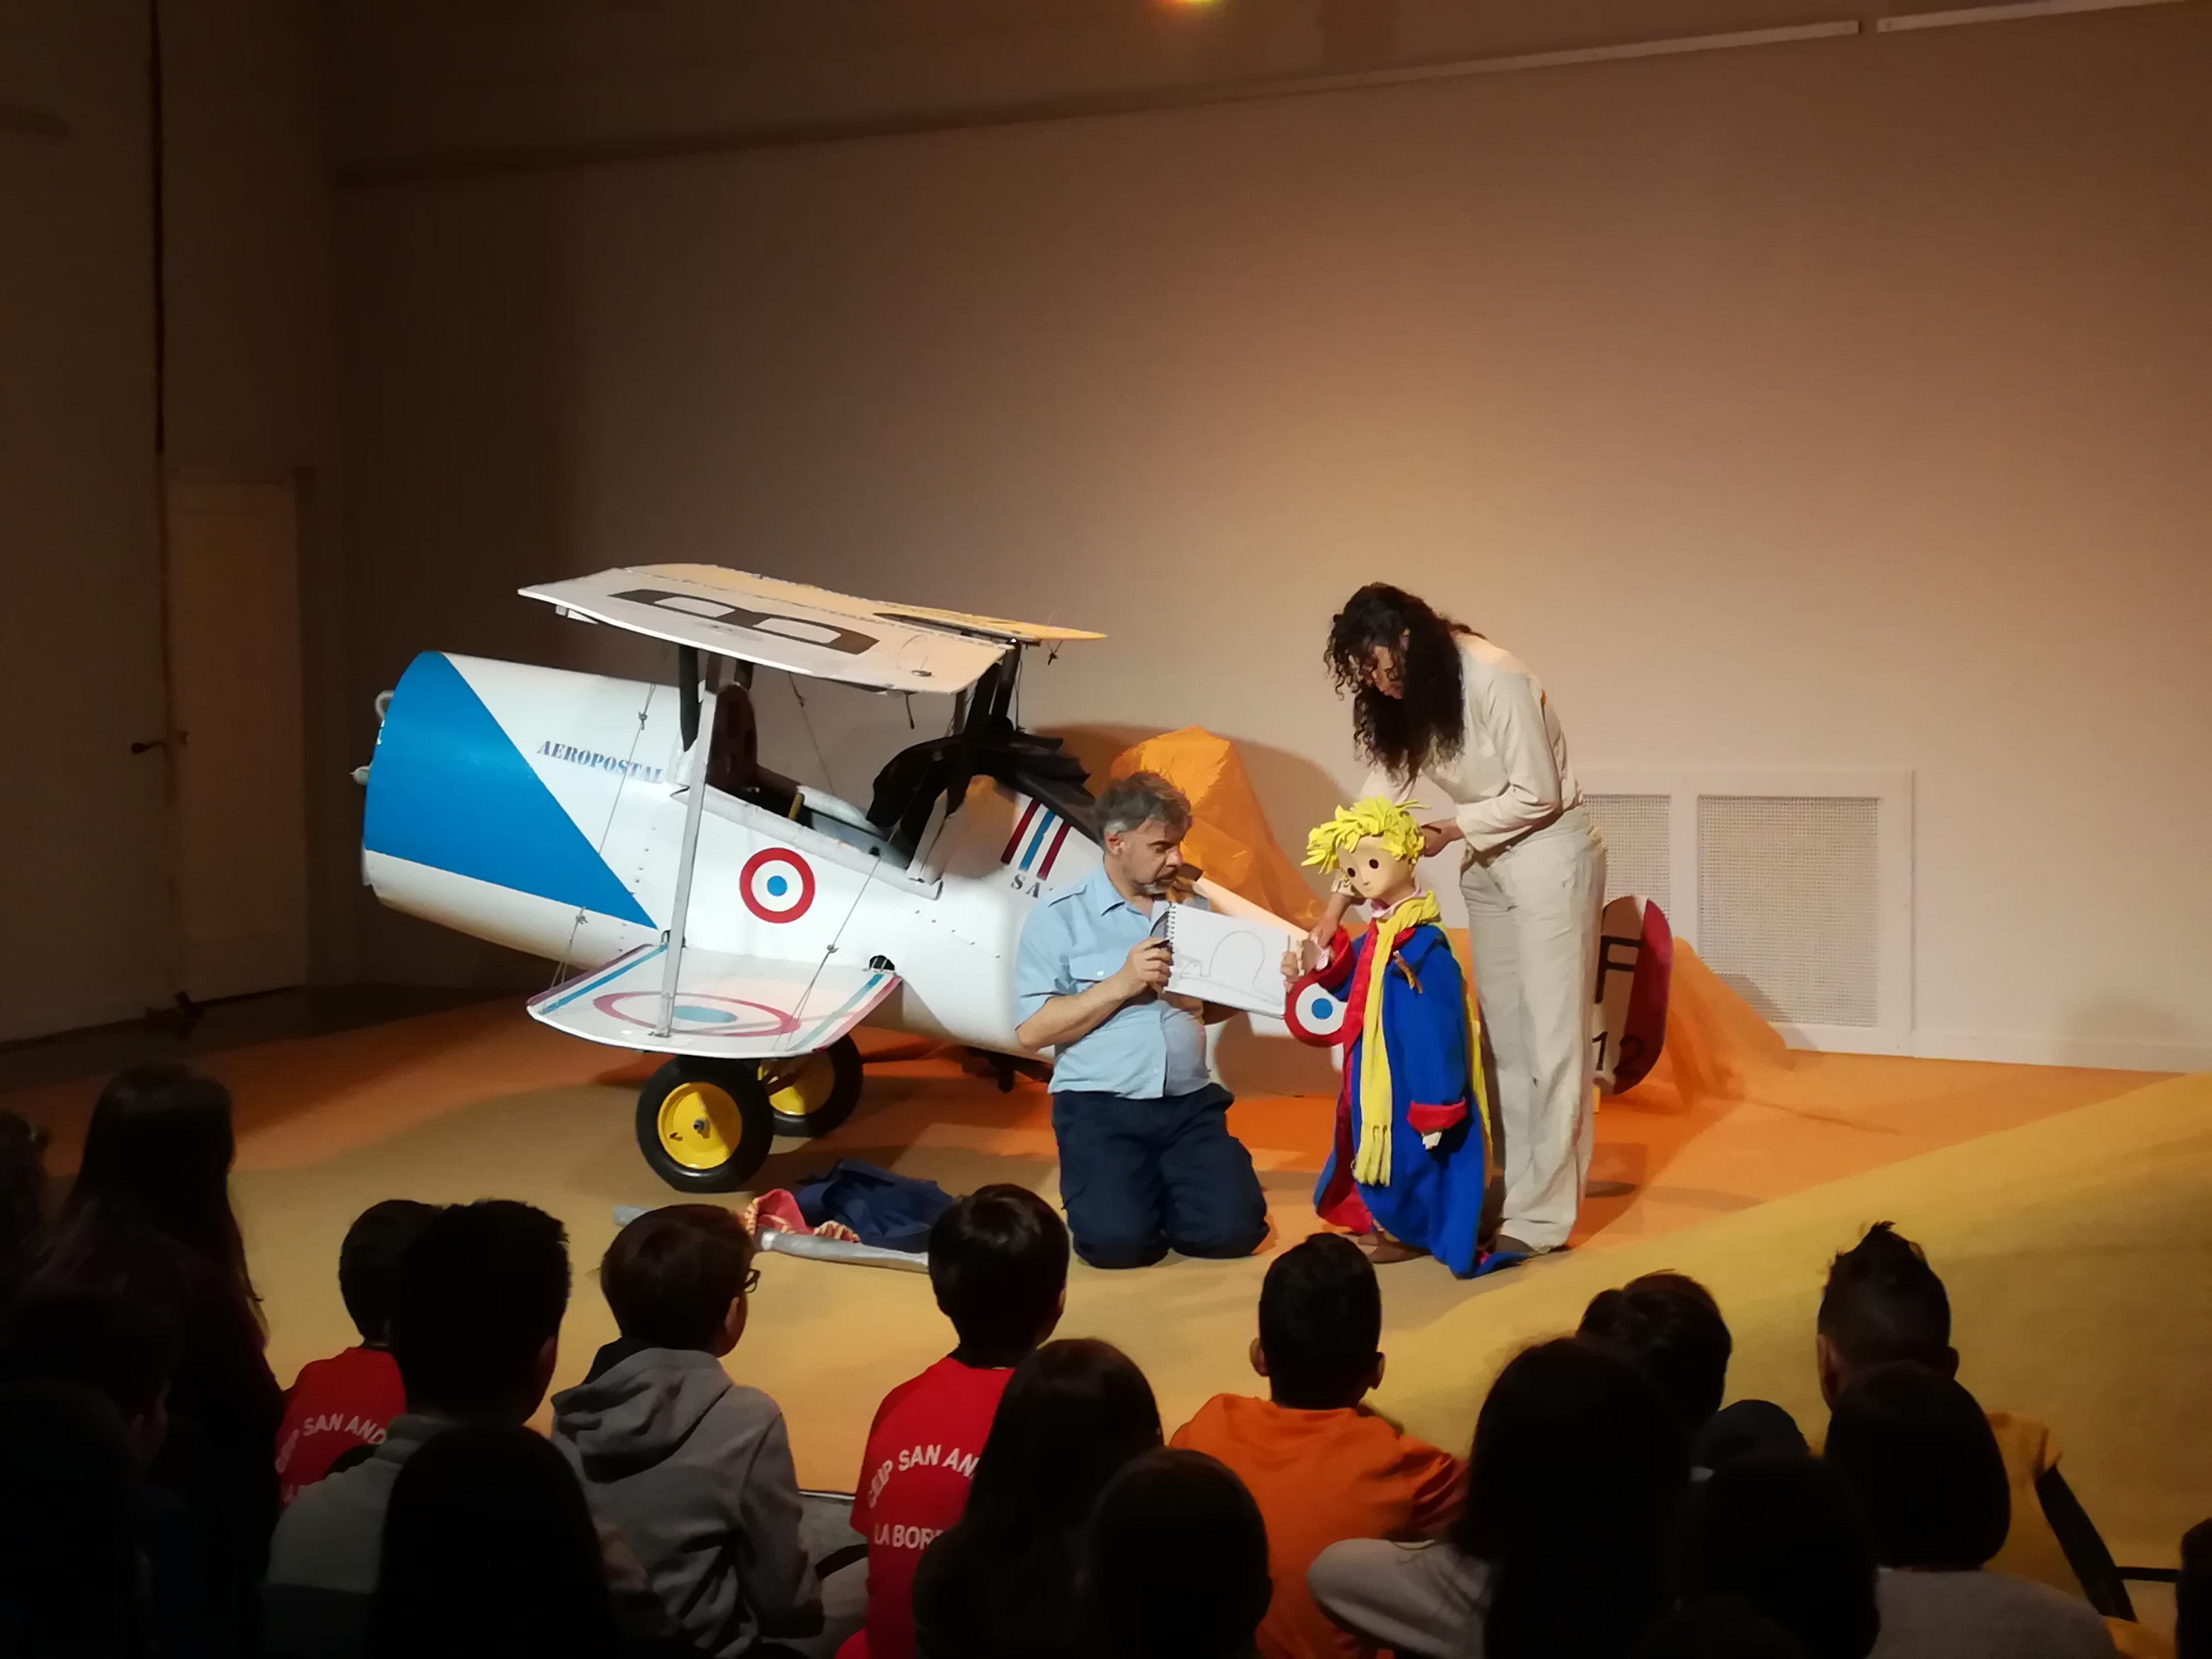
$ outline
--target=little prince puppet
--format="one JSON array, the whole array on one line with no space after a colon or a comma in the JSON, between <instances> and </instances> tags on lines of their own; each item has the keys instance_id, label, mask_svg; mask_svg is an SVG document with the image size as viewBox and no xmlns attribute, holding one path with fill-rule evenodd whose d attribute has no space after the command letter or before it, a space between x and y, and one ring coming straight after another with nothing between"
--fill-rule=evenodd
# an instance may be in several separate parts
<instances>
[{"instance_id":1,"label":"little prince puppet","mask_svg":"<svg viewBox=\"0 0 2212 1659\"><path fill-rule=\"evenodd\" d=\"M1315 1208L1325 1221L1350 1229L1378 1264L1431 1254L1462 1278L1503 1263L1485 1259L1481 1239L1489 1158L1487 1102L1480 1066L1479 1026L1461 967L1440 925L1437 903L1415 880L1424 839L1408 806L1376 796L1344 808L1310 833L1306 864L1335 871L1337 890L1318 933L1334 932L1326 961L1321 961L1310 938L1292 949L1284 966L1293 1006L1300 991L1317 985L1347 1005L1335 1035L1307 1040L1346 1047L1334 1146L1316 1188ZM1336 925L1352 902L1364 902L1372 919L1356 938Z\"/></svg>"}]
</instances>

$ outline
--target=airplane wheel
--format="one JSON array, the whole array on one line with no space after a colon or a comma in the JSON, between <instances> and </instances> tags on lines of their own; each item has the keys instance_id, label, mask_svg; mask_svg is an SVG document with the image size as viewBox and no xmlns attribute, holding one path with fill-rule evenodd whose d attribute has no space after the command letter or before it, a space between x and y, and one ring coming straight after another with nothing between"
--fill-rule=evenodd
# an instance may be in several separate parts
<instances>
[{"instance_id":1,"label":"airplane wheel","mask_svg":"<svg viewBox=\"0 0 2212 1659\"><path fill-rule=\"evenodd\" d=\"M848 1036L819 1052L761 1064L758 1079L768 1094L776 1134L810 1138L828 1134L846 1121L858 1103L863 1083L862 1062L856 1044Z\"/></svg>"},{"instance_id":2,"label":"airplane wheel","mask_svg":"<svg viewBox=\"0 0 2212 1659\"><path fill-rule=\"evenodd\" d=\"M636 1139L648 1165L670 1187L686 1192L723 1192L738 1188L757 1171L770 1151L775 1115L753 1066L678 1057L665 1063L641 1090L635 1122Z\"/></svg>"}]
</instances>

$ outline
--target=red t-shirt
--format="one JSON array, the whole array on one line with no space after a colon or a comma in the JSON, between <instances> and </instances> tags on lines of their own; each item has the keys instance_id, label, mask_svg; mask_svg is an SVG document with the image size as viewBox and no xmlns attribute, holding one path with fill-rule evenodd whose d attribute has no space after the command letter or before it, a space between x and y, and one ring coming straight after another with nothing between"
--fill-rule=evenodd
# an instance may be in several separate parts
<instances>
[{"instance_id":1,"label":"red t-shirt","mask_svg":"<svg viewBox=\"0 0 2212 1659\"><path fill-rule=\"evenodd\" d=\"M389 1352L356 1346L331 1358L305 1364L287 1396L285 1412L276 1439L276 1466L280 1482L280 1501L288 1506L301 1488L323 1478L337 1458L356 1447L380 1444L392 1419L404 1409L404 1389L397 1364Z\"/></svg>"},{"instance_id":2,"label":"red t-shirt","mask_svg":"<svg viewBox=\"0 0 2212 1659\"><path fill-rule=\"evenodd\" d=\"M1012 1370L972 1368L949 1356L887 1395L872 1425L857 1487L853 1523L868 1544L866 1644L869 1659L915 1659L911 1583L925 1547L958 1520L964 1508L970 1481Z\"/></svg>"}]
</instances>

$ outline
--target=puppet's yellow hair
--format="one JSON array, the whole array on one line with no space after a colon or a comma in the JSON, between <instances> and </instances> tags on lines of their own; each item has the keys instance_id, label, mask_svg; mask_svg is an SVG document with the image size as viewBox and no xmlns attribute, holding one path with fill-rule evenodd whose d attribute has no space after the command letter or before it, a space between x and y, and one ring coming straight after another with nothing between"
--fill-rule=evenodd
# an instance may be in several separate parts
<instances>
[{"instance_id":1,"label":"puppet's yellow hair","mask_svg":"<svg viewBox=\"0 0 2212 1659\"><path fill-rule=\"evenodd\" d=\"M1353 851L1362 840L1378 838L1392 855L1413 862L1421 857L1425 842L1412 811L1419 802L1394 802L1383 797L1370 797L1338 810L1331 820L1310 832L1305 865L1327 868Z\"/></svg>"}]
</instances>

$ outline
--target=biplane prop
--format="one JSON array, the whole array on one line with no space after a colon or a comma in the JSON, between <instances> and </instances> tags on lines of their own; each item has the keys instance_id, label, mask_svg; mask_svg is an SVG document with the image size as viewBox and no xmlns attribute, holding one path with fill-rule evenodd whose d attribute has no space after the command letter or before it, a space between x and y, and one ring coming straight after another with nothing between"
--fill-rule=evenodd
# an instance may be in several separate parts
<instances>
[{"instance_id":1,"label":"biplane prop","mask_svg":"<svg viewBox=\"0 0 2212 1659\"><path fill-rule=\"evenodd\" d=\"M654 1171L679 1190L732 1190L756 1171L775 1134L822 1135L850 1115L863 1081L852 1030L864 1021L1017 1057L1012 967L1023 921L1044 890L1085 878L1101 860L1083 769L1056 741L1021 731L1011 716L1024 650L1102 638L1079 630L891 605L712 567L678 565L619 569L521 590L568 617L655 637L675 647L675 684L651 684L437 653L419 654L385 699L374 757L365 775L364 877L382 902L581 971L530 1001L532 1018L585 1041L670 1056L639 1093L636 1139ZM949 729L893 757L862 805L762 767L750 686L761 668L888 693L937 693L951 699ZM1224 889L1200 883L1216 908L1298 931Z\"/></svg>"}]
</instances>

